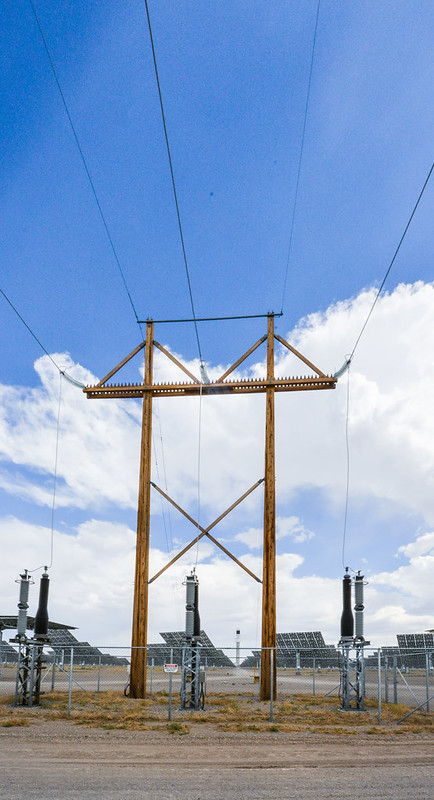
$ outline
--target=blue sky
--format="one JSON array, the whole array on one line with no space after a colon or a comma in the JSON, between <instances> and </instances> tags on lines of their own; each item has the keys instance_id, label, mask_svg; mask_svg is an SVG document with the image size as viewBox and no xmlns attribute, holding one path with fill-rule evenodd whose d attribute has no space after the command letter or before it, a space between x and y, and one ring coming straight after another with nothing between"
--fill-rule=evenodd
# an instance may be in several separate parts
<instances>
[{"instance_id":1,"label":"blue sky","mask_svg":"<svg viewBox=\"0 0 434 800\"><path fill-rule=\"evenodd\" d=\"M432 163L432 4L428 2L321 2L286 291L283 295L317 7L317 2L150 2L149 6L196 314L200 317L285 311L275 328L327 372L335 372L352 349ZM140 342L140 332L116 263L28 0L0 9L2 183L0 249L1 287L56 361L83 382L103 375ZM433 628L431 583L434 512L431 499L434 435L431 424L433 185L430 181L351 368L349 425L351 473L346 555L352 566L369 574L371 640L392 641L395 633ZM190 318L191 310L166 153L144 3L33 1L85 159L139 319ZM134 401L88 403L77 388L62 385L51 617L79 624L83 639L129 644L140 409ZM346 472L345 427L347 379L343 377L336 391L277 398L277 440L279 630L322 629L330 642L337 639ZM1 610L14 612L17 572L43 562L49 543L59 376L5 300L0 298L1 365L0 494L3 547ZM212 520L263 473L263 406L261 397L233 405L226 399L203 402L198 490L198 405L162 400L155 404L154 479L204 523ZM258 623L250 614L257 592L212 549L200 546L202 622L214 640L227 645L239 626L253 645ZM265 332L265 320L199 324L200 346L211 375L235 359ZM260 572L261 495L260 490L217 531L235 553ZM153 587L150 634L180 626L178 587L191 561ZM158 564L195 533L155 502L153 518L154 561ZM192 324L158 326L155 336L197 369L197 344ZM258 352L245 368L260 371L264 353ZM278 370L295 367L277 348ZM215 610L228 582L233 587L219 614ZM138 380L140 363L133 362L126 377Z\"/></svg>"}]
</instances>

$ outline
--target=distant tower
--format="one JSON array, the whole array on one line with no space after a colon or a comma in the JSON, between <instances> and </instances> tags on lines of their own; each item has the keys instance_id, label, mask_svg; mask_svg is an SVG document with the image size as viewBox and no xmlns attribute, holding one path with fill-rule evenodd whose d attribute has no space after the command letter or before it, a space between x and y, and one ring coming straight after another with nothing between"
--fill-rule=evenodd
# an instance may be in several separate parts
<instances>
[{"instance_id":1,"label":"distant tower","mask_svg":"<svg viewBox=\"0 0 434 800\"><path fill-rule=\"evenodd\" d=\"M236 666L239 667L240 665L240 629L236 629L236 640L235 638L236 645L236 659L235 657Z\"/></svg>"}]
</instances>

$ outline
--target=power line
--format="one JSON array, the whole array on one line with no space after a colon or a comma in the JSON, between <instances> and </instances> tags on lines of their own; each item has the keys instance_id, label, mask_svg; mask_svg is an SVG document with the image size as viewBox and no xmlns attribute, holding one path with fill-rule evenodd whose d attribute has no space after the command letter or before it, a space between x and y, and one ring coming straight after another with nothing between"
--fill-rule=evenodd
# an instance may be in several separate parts
<instances>
[{"instance_id":1,"label":"power line","mask_svg":"<svg viewBox=\"0 0 434 800\"><path fill-rule=\"evenodd\" d=\"M48 357L59 372L62 372L59 366L54 360L50 354L37 336L24 319L20 313L4 291L0 287L0 292L18 317L31 335L43 351Z\"/></svg>"},{"instance_id":2,"label":"power line","mask_svg":"<svg viewBox=\"0 0 434 800\"><path fill-rule=\"evenodd\" d=\"M345 552L347 528L348 516L349 495L350 475L350 458L349 435L349 419L350 397L350 368L348 367L347 387L346 404L345 438L346 448L346 484L345 499L344 522L343 529L342 552L342 565L345 569Z\"/></svg>"},{"instance_id":3,"label":"power line","mask_svg":"<svg viewBox=\"0 0 434 800\"><path fill-rule=\"evenodd\" d=\"M48 46L43 30L34 5L33 0L29 0L35 19L50 65L70 126L75 141L97 206L98 211L104 227L109 244L119 271L133 312L136 320L139 324L143 339L143 333L134 303L126 281L125 275L121 266L114 243L109 230L108 225L99 200L94 183L92 178L68 107Z\"/></svg>"},{"instance_id":4,"label":"power line","mask_svg":"<svg viewBox=\"0 0 434 800\"><path fill-rule=\"evenodd\" d=\"M15 313L42 350L48 357L57 370L62 375L71 383L81 388L85 388L85 385L75 379L59 366L34 332L30 327L18 310L6 294L3 289L0 288L0 292Z\"/></svg>"},{"instance_id":5,"label":"power line","mask_svg":"<svg viewBox=\"0 0 434 800\"><path fill-rule=\"evenodd\" d=\"M204 318L176 319L153 320L154 324L177 323L203 322L214 321L239 320L242 319L265 318L272 317L282 317L282 312L278 313L270 312L266 314L244 315L232 316L210 317ZM146 320L139 321L144 324Z\"/></svg>"},{"instance_id":6,"label":"power line","mask_svg":"<svg viewBox=\"0 0 434 800\"><path fill-rule=\"evenodd\" d=\"M56 431L55 456L54 462L53 485L53 492L51 514L51 525L50 548L50 563L45 566L42 565L32 570L29 570L29 574L35 572L42 568L49 569L53 566L54 544L54 523L56 504L57 476L58 472L58 462L59 440L62 392L62 379L63 373L59 372L59 390L57 414Z\"/></svg>"},{"instance_id":7,"label":"power line","mask_svg":"<svg viewBox=\"0 0 434 800\"><path fill-rule=\"evenodd\" d=\"M356 349L367 325L382 291L416 211L434 168L434 164L432 164L419 195L393 256L382 282L377 292L373 303L352 350L351 354L346 356L344 364L339 371L335 373L335 377L340 377L348 370L346 404L345 434L346 452L346 479L345 502L342 547L342 565L345 569L345 551L347 530L349 498L350 472L349 420L350 406L350 367Z\"/></svg>"},{"instance_id":8,"label":"power line","mask_svg":"<svg viewBox=\"0 0 434 800\"><path fill-rule=\"evenodd\" d=\"M197 322L195 311L192 289L183 231L175 180L173 166L166 122L163 101L155 50L148 4L148 0L144 0L145 4L149 33L155 74L158 92L161 113L171 178L173 192L181 244L191 306L200 361L203 365L203 361L199 337Z\"/></svg>"},{"instance_id":9,"label":"power line","mask_svg":"<svg viewBox=\"0 0 434 800\"><path fill-rule=\"evenodd\" d=\"M286 267L284 279L282 299L281 312L283 314L284 303L285 299L287 281L290 259L292 248L293 234L295 221L301 170L304 146L308 111L310 96L313 67L317 34L318 22L320 7L320 0L318 0L312 49L309 76L303 123L302 135L299 156L294 200L291 223Z\"/></svg>"},{"instance_id":10,"label":"power line","mask_svg":"<svg viewBox=\"0 0 434 800\"><path fill-rule=\"evenodd\" d=\"M390 272L398 254L414 216L426 188L434 168L434 162L429 171L407 223L391 261L376 295L373 303L354 345L348 360L347 361L350 363L375 307L383 289Z\"/></svg>"},{"instance_id":11,"label":"power line","mask_svg":"<svg viewBox=\"0 0 434 800\"><path fill-rule=\"evenodd\" d=\"M202 354L199 335L188 262L179 205L170 146L166 122L160 81L150 17L148 4L147 0L145 0L145 6L155 74L162 120L167 153L179 232L190 301L199 356L201 379L201 390L199 404L198 437L197 480L198 524L199 526L199 521L201 502L201 477L200 473L201 455L201 412L202 390L202 382L208 382L207 376ZM196 551L196 566L198 559L198 540L197 538Z\"/></svg>"}]
</instances>

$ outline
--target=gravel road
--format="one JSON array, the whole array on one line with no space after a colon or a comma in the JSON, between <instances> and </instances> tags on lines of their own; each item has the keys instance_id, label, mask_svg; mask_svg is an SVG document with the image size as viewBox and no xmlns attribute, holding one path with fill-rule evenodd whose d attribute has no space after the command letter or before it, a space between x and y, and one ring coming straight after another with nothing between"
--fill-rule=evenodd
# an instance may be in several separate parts
<instances>
[{"instance_id":1,"label":"gravel road","mask_svg":"<svg viewBox=\"0 0 434 800\"><path fill-rule=\"evenodd\" d=\"M432 736L425 734L326 735L313 733L263 732L218 732L211 726L198 726L187 735L171 734L167 731L136 731L88 729L61 720L54 722L43 721L28 728L0 728L0 800L154 800L293 800L316 800L365 798L379 800L398 800L402 799L431 800L434 795L434 749Z\"/></svg>"}]
</instances>

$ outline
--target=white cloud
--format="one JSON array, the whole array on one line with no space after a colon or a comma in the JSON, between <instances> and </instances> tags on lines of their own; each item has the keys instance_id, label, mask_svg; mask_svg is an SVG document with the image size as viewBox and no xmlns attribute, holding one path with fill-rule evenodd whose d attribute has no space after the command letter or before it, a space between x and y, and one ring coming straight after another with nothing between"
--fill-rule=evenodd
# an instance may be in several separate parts
<instances>
[{"instance_id":1,"label":"white cloud","mask_svg":"<svg viewBox=\"0 0 434 800\"><path fill-rule=\"evenodd\" d=\"M301 543L310 539L314 538L315 534L306 528L301 520L295 516L288 517L277 517L276 522L276 539L282 539L288 537L296 543Z\"/></svg>"},{"instance_id":2,"label":"white cloud","mask_svg":"<svg viewBox=\"0 0 434 800\"><path fill-rule=\"evenodd\" d=\"M307 529L299 518L294 515L289 517L276 517L276 541L288 538L296 543L301 543L312 538L316 535L311 531ZM256 528L252 527L235 535L234 539L245 544L251 549L258 549L262 547L263 539L263 532L262 528Z\"/></svg>"},{"instance_id":3,"label":"white cloud","mask_svg":"<svg viewBox=\"0 0 434 800\"><path fill-rule=\"evenodd\" d=\"M137 404L131 402L127 407L120 401L105 403L87 400L81 390L62 379L57 477L57 503L58 507L95 508L108 502L124 507L135 507L137 500L137 472L141 414ZM59 375L50 360L44 356L34 364L41 383L34 389L19 387L2 387L0 398L0 456L3 464L0 474L0 487L36 503L50 505L52 501L59 391ZM73 365L66 354L55 354L55 359L79 380L94 383L95 377L78 365Z\"/></svg>"},{"instance_id":4,"label":"white cloud","mask_svg":"<svg viewBox=\"0 0 434 800\"><path fill-rule=\"evenodd\" d=\"M403 554L409 558L412 559L419 556L430 555L434 555L434 532L430 532L418 537L416 541L400 547L398 552Z\"/></svg>"},{"instance_id":5,"label":"white cloud","mask_svg":"<svg viewBox=\"0 0 434 800\"><path fill-rule=\"evenodd\" d=\"M76 529L75 537L57 532L52 596L57 618L81 624L84 638L129 643L135 536L127 524L98 521L99 515L136 509L141 421L140 403L130 400L88 401L80 390L63 381L60 423L56 523L61 531L62 515L68 513L65 524ZM434 523L434 422L431 409L434 392L434 328L431 323L434 286L422 283L399 287L381 298L357 350L350 373L350 503L366 502L374 514L377 502L385 501L395 516L416 514L428 531ZM286 552L278 556L279 629L321 629L332 641L337 639L340 613L340 563L331 574L322 575L322 537L316 536L315 565L291 553L291 543L304 544L314 536L300 513L292 515L291 502L304 489L321 491L327 516L327 503L343 510L346 473L345 441L346 377L334 391L281 394L276 396L276 484L278 505L277 536ZM234 396L155 401L153 479L203 525L209 524L264 474L264 397ZM2 610L11 613L16 603L13 580L22 568L40 564L47 552L50 530L18 520L14 504L22 497L27 519L33 505L51 507L58 403L59 375L45 355L35 363L39 383L34 387L0 386L0 482L6 515L2 523L3 577ZM432 627L433 534L415 531L412 542L390 539L390 567L369 577L366 610L370 639L380 635L393 641L394 633ZM199 556L204 625L222 645L238 626L252 642L256 641L258 586L209 544L201 542ZM325 372L335 372L352 346L376 295L371 290L303 320L286 338ZM238 542L241 559L257 574L261 575L262 488L257 489L226 518L216 537ZM182 626L182 579L196 557L191 553L151 586L151 632ZM277 375L308 373L288 351L276 347ZM57 354L55 360L81 381L94 383L96 379L67 355ZM155 358L156 375L165 380L173 377L175 367L158 352ZM157 570L169 556L153 544L152 563ZM265 372L259 349L248 374ZM376 564L376 550L365 551L365 542L359 560ZM153 522L161 515L160 500L153 494ZM225 367L209 365L210 377L217 377ZM173 538L182 540L173 511ZM62 584L62 599L56 599L55 581ZM201 450L198 458L199 414L201 418ZM407 562L396 566L395 552ZM197 373L197 361L186 366ZM81 525L72 516L79 509Z\"/></svg>"},{"instance_id":6,"label":"white cloud","mask_svg":"<svg viewBox=\"0 0 434 800\"><path fill-rule=\"evenodd\" d=\"M236 542L237 541L241 542L251 549L258 549L262 547L263 539L263 530L260 528L250 528L245 531L237 534L234 538Z\"/></svg>"}]
</instances>

